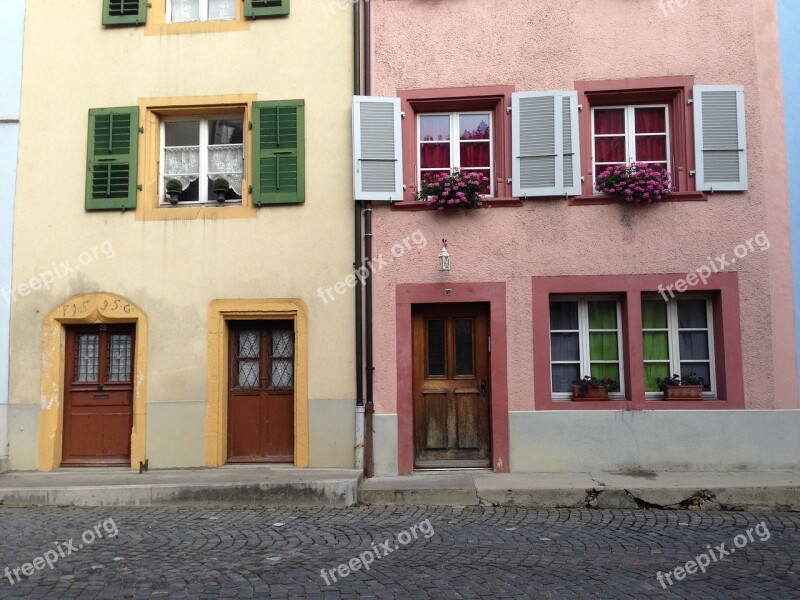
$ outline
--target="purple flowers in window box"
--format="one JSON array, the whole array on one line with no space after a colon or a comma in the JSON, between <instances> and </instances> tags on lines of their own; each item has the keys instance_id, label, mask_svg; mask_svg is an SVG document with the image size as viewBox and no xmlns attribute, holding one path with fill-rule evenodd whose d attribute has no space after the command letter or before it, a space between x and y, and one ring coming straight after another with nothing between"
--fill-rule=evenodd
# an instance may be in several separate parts
<instances>
[{"instance_id":1,"label":"purple flowers in window box","mask_svg":"<svg viewBox=\"0 0 800 600\"><path fill-rule=\"evenodd\" d=\"M484 174L477 172L456 171L451 173L447 172L428 176L423 180L420 190L415 196L415 200L426 203L429 208L439 211L454 209L467 209L490 208L491 206L485 201L484 196L489 188L489 178Z\"/></svg>"},{"instance_id":2,"label":"purple flowers in window box","mask_svg":"<svg viewBox=\"0 0 800 600\"><path fill-rule=\"evenodd\" d=\"M672 191L672 184L671 173L662 167L641 163L635 163L629 166L623 164L611 166L598 175L596 181L596 191L603 193L620 197L628 202L637 203L650 203L666 200Z\"/></svg>"}]
</instances>

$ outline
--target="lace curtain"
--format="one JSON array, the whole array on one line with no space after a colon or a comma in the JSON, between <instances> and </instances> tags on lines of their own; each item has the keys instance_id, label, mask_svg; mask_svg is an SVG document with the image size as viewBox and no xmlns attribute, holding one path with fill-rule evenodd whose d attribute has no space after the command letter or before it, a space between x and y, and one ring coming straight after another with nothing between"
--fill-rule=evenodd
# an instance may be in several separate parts
<instances>
[{"instance_id":1,"label":"lace curtain","mask_svg":"<svg viewBox=\"0 0 800 600\"><path fill-rule=\"evenodd\" d=\"M229 181L231 187L238 195L242 195L243 144L225 144L208 147L208 161L207 170L210 181L218 177L223 177ZM165 181L169 179L178 179L183 185L184 189L199 178L200 166L200 149L196 146L177 146L165 148L165 168L164 173Z\"/></svg>"},{"instance_id":2,"label":"lace curtain","mask_svg":"<svg viewBox=\"0 0 800 600\"><path fill-rule=\"evenodd\" d=\"M189 22L201 20L201 9L207 8L207 20L223 20L235 18L235 4L234 0L172 0L171 7L171 22Z\"/></svg>"},{"instance_id":3,"label":"lace curtain","mask_svg":"<svg viewBox=\"0 0 800 600\"><path fill-rule=\"evenodd\" d=\"M227 144L225 145L209 146L208 151L208 166L209 178L212 180L218 177L223 177L229 181L231 187L238 195L242 196L243 144Z\"/></svg>"}]
</instances>

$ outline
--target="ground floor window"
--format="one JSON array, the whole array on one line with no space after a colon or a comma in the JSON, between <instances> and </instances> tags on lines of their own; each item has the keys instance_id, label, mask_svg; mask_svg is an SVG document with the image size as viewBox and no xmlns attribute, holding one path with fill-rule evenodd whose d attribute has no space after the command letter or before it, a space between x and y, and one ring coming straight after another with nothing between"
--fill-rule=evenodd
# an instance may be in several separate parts
<instances>
[{"instance_id":1,"label":"ground floor window","mask_svg":"<svg viewBox=\"0 0 800 600\"><path fill-rule=\"evenodd\" d=\"M642 326L645 380L645 389L648 395L659 396L658 380L677 374L682 378L693 373L703 379L705 392L712 397L715 390L714 374L712 301L706 297L691 297L670 299L667 303L659 296L642 298Z\"/></svg>"},{"instance_id":2,"label":"ground floor window","mask_svg":"<svg viewBox=\"0 0 800 600\"><path fill-rule=\"evenodd\" d=\"M622 380L621 344L620 327L621 318L619 301L613 298L574 298L554 297L550 303L550 326L552 389L555 398L570 398L573 382L588 375L603 379L611 379L619 383L621 389L612 396L624 397L624 386Z\"/></svg>"}]
</instances>

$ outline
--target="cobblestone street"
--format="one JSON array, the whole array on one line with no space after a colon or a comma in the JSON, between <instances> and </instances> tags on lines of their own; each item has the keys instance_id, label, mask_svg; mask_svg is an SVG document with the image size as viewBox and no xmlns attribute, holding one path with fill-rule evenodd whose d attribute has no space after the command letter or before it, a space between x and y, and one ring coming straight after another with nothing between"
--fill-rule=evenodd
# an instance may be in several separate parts
<instances>
[{"instance_id":1,"label":"cobblestone street","mask_svg":"<svg viewBox=\"0 0 800 600\"><path fill-rule=\"evenodd\" d=\"M0 508L0 568L7 569L0 585L0 597L55 598L474 598L800 598L800 514L695 513L654 511L530 510L519 508L366 507L351 509L277 509L169 508L28 509ZM707 551L705 573L687 574L673 571ZM661 586L655 574L670 573L672 586L665 577Z\"/></svg>"}]
</instances>

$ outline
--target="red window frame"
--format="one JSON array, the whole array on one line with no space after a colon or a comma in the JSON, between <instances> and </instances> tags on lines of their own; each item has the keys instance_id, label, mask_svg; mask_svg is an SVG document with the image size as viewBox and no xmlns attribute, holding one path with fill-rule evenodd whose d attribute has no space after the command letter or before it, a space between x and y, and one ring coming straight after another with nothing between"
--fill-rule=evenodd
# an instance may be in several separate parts
<instances>
[{"instance_id":1,"label":"red window frame","mask_svg":"<svg viewBox=\"0 0 800 600\"><path fill-rule=\"evenodd\" d=\"M695 81L693 76L666 77L597 81L581 81L574 83L578 94L578 101L582 108L579 115L579 131L583 180L581 195L570 200L570 204L604 204L623 201L612 196L594 194L594 175L592 171L593 137L591 114L593 108L618 105L667 104L669 109L670 159L675 190L671 196L670 200L706 200L708 196L696 190L696 180L691 174L695 169L694 134L694 115L689 101Z\"/></svg>"},{"instance_id":2,"label":"red window frame","mask_svg":"<svg viewBox=\"0 0 800 600\"><path fill-rule=\"evenodd\" d=\"M713 400L677 401L646 398L645 390L641 303L643 295L657 293L684 278L686 274L532 277L533 351L535 410L619 410L744 409L744 395L738 277L736 272L714 273L704 285L697 285L690 291L710 295L712 303L716 385L717 398ZM624 379L626 399L594 402L578 402L553 400L551 387L550 314L550 297L561 295L593 295L617 295L620 299L622 316L621 331L623 346Z\"/></svg>"},{"instance_id":3,"label":"red window frame","mask_svg":"<svg viewBox=\"0 0 800 600\"><path fill-rule=\"evenodd\" d=\"M522 202L511 196L511 186L509 182L512 167L511 146L511 116L507 110L511 105L511 96L516 89L512 86L487 86L483 87L399 90L397 94L401 101L401 110L404 114L402 126L404 198L402 202L392 204L394 208L426 210L425 206L414 201L414 190L411 186L416 184L417 162L417 118L418 114L431 113L469 111L491 111L493 120L494 183L495 195L491 201L492 206L521 206Z\"/></svg>"}]
</instances>

